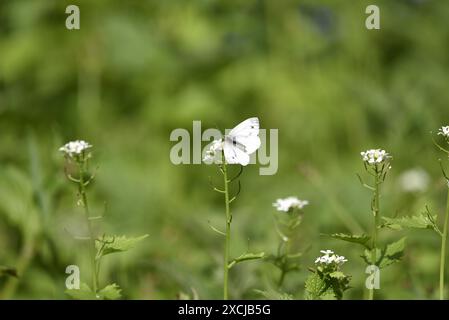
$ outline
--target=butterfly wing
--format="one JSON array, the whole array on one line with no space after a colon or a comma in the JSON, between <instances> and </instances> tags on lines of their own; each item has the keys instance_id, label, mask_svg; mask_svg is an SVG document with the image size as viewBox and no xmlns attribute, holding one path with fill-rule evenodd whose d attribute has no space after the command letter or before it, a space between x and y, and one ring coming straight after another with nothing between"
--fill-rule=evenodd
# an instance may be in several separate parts
<instances>
[{"instance_id":1,"label":"butterfly wing","mask_svg":"<svg viewBox=\"0 0 449 320\"><path fill-rule=\"evenodd\" d=\"M259 136L259 127L260 129L259 119L256 117L252 117L242 122L230 131L228 136L226 140L230 140L231 143L245 153L250 154L256 151L260 147L261 143Z\"/></svg>"},{"instance_id":2,"label":"butterfly wing","mask_svg":"<svg viewBox=\"0 0 449 320\"><path fill-rule=\"evenodd\" d=\"M248 119L247 119L242 122L232 129L229 133L230 136L239 136L246 135L244 136L254 135L258 135L260 126L258 117L253 117Z\"/></svg>"},{"instance_id":3,"label":"butterfly wing","mask_svg":"<svg viewBox=\"0 0 449 320\"><path fill-rule=\"evenodd\" d=\"M224 150L225 159L228 164L240 164L244 166L248 165L250 161L250 156L244 151L239 147L233 144L232 141L226 140L225 139L224 145L223 152Z\"/></svg>"}]
</instances>

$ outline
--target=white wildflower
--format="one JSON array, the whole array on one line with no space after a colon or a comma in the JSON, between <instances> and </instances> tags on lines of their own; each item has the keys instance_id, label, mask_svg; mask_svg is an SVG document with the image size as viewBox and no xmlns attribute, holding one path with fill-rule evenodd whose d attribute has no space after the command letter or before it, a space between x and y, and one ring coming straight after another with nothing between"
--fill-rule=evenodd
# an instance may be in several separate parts
<instances>
[{"instance_id":1,"label":"white wildflower","mask_svg":"<svg viewBox=\"0 0 449 320\"><path fill-rule=\"evenodd\" d=\"M224 140L220 139L218 140L214 140L210 145L209 150L206 151L204 156L203 161L208 164L215 163L221 163L221 152L223 149L223 141Z\"/></svg>"},{"instance_id":2,"label":"white wildflower","mask_svg":"<svg viewBox=\"0 0 449 320\"><path fill-rule=\"evenodd\" d=\"M439 135L441 135L445 137L445 138L449 138L449 126L443 126L439 129L438 134Z\"/></svg>"},{"instance_id":3,"label":"white wildflower","mask_svg":"<svg viewBox=\"0 0 449 320\"><path fill-rule=\"evenodd\" d=\"M329 250L322 250L319 252L323 253L323 256L316 258L315 263L316 264L320 264L329 265L333 264L336 266L340 266L346 262L348 261L344 256L340 256L334 253L333 251Z\"/></svg>"},{"instance_id":4,"label":"white wildflower","mask_svg":"<svg viewBox=\"0 0 449 320\"><path fill-rule=\"evenodd\" d=\"M384 163L388 161L391 157L385 150L381 149L371 149L360 153L364 162L365 162L369 165L372 165Z\"/></svg>"},{"instance_id":5,"label":"white wildflower","mask_svg":"<svg viewBox=\"0 0 449 320\"><path fill-rule=\"evenodd\" d=\"M73 157L81 154L93 146L83 140L75 140L77 141L72 141L67 143L63 146L59 148L59 150L70 157Z\"/></svg>"},{"instance_id":6,"label":"white wildflower","mask_svg":"<svg viewBox=\"0 0 449 320\"><path fill-rule=\"evenodd\" d=\"M411 192L409 193L418 192L423 192L427 190L430 180L428 173L424 170L420 168L413 168L415 169L410 169L402 173L399 178L399 184L401 188L404 192Z\"/></svg>"},{"instance_id":7,"label":"white wildflower","mask_svg":"<svg viewBox=\"0 0 449 320\"><path fill-rule=\"evenodd\" d=\"M343 256L336 256L335 261L338 264L344 264L342 263L349 261Z\"/></svg>"},{"instance_id":8,"label":"white wildflower","mask_svg":"<svg viewBox=\"0 0 449 320\"><path fill-rule=\"evenodd\" d=\"M286 197L288 198L281 199L277 199L275 203L273 203L273 205L278 211L287 212L288 212L293 209L302 209L307 205L310 203L306 200L301 200L296 197Z\"/></svg>"}]
</instances>

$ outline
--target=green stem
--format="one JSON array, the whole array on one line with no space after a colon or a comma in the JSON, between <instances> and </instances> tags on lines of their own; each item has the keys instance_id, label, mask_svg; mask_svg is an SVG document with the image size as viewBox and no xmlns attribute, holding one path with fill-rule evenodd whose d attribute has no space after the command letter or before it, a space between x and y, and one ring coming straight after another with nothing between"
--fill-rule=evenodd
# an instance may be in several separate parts
<instances>
[{"instance_id":1,"label":"green stem","mask_svg":"<svg viewBox=\"0 0 449 320\"><path fill-rule=\"evenodd\" d=\"M226 220L226 230L224 256L224 273L223 294L224 300L228 300L228 281L229 265L228 267L229 262L230 244L230 239L231 223L232 217L230 213L229 190L228 184L229 182L227 176L227 168L223 155L223 165L224 187L225 200Z\"/></svg>"},{"instance_id":2,"label":"green stem","mask_svg":"<svg viewBox=\"0 0 449 320\"><path fill-rule=\"evenodd\" d=\"M90 219L90 215L85 186L84 177L85 172L84 169L84 164L80 164L79 167L80 176L79 181L79 192L81 196L83 205L85 212L86 221L88 229L89 235L89 253L91 261L92 273L92 280L93 290L96 295L98 288L97 266L96 259L96 253L95 238L92 224Z\"/></svg>"},{"instance_id":3,"label":"green stem","mask_svg":"<svg viewBox=\"0 0 449 320\"><path fill-rule=\"evenodd\" d=\"M278 283L278 287L280 290L282 286L285 278L286 273L285 268L282 268L281 271L280 277Z\"/></svg>"},{"instance_id":4,"label":"green stem","mask_svg":"<svg viewBox=\"0 0 449 320\"><path fill-rule=\"evenodd\" d=\"M448 230L449 218L449 191L448 189L447 201L445 217L444 222L443 232L441 242L440 266L440 273L439 292L439 296L440 300L444 300L444 286L445 268L445 264L446 246Z\"/></svg>"},{"instance_id":5,"label":"green stem","mask_svg":"<svg viewBox=\"0 0 449 320\"><path fill-rule=\"evenodd\" d=\"M284 249L279 253L281 253L282 259L282 265L280 277L278 281L278 287L280 290L282 286L287 272L286 267L287 269L287 257L290 252L290 234L287 241L281 240L282 241L281 246Z\"/></svg>"},{"instance_id":6,"label":"green stem","mask_svg":"<svg viewBox=\"0 0 449 320\"><path fill-rule=\"evenodd\" d=\"M376 168L375 183L375 187L372 205L372 213L374 217L374 221L372 237L372 262L375 264L377 261L377 250L378 227L378 223L380 219L379 200L379 184L380 186L379 175ZM369 290L369 300L374 300L374 288L373 288Z\"/></svg>"}]
</instances>

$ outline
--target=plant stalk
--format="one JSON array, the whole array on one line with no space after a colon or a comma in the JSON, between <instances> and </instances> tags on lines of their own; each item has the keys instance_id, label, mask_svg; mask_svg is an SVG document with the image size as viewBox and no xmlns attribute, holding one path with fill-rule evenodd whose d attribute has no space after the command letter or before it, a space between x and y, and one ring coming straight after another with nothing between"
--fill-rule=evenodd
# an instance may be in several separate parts
<instances>
[{"instance_id":1,"label":"plant stalk","mask_svg":"<svg viewBox=\"0 0 449 320\"><path fill-rule=\"evenodd\" d=\"M229 181L227 177L227 167L224 156L223 154L223 165L224 187L225 202L226 220L225 242L224 257L224 271L223 296L224 300L228 300L228 282L229 264L230 242L231 223L232 217L230 213L229 191L229 187L228 185Z\"/></svg>"},{"instance_id":2,"label":"plant stalk","mask_svg":"<svg viewBox=\"0 0 449 320\"><path fill-rule=\"evenodd\" d=\"M380 197L379 192L379 188L380 184L379 175L376 170L374 192L372 206L372 213L374 217L373 231L372 236L372 255L371 260L375 265L377 261L377 253L378 223L380 219L380 212L379 199ZM368 300L374 300L374 287L369 290L369 295Z\"/></svg>"},{"instance_id":3,"label":"plant stalk","mask_svg":"<svg viewBox=\"0 0 449 320\"><path fill-rule=\"evenodd\" d=\"M85 172L84 167L84 163L79 165L80 178L79 176L79 192L81 196L82 201L85 212L86 221L88 229L89 235L89 253L91 261L92 273L92 285L94 293L96 294L98 290L98 282L97 269L96 256L95 251L96 253L95 238L92 223L90 219L90 213L87 199L86 188L84 180L84 176Z\"/></svg>"},{"instance_id":4,"label":"plant stalk","mask_svg":"<svg viewBox=\"0 0 449 320\"><path fill-rule=\"evenodd\" d=\"M445 216L443 229L443 233L441 239L441 244L440 265L439 294L439 298L440 300L444 300L444 285L445 271L446 249L447 236L448 232L449 216L449 190L448 188L447 202Z\"/></svg>"}]
</instances>

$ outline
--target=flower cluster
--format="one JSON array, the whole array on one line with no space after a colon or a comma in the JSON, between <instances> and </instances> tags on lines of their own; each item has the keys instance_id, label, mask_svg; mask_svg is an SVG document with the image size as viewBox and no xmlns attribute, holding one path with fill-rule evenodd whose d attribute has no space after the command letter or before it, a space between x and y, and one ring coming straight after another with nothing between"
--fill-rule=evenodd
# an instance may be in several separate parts
<instances>
[{"instance_id":1,"label":"flower cluster","mask_svg":"<svg viewBox=\"0 0 449 320\"><path fill-rule=\"evenodd\" d=\"M390 160L392 158L391 157L385 150L381 149L371 149L360 153L364 162L369 165L383 164Z\"/></svg>"},{"instance_id":2,"label":"flower cluster","mask_svg":"<svg viewBox=\"0 0 449 320\"><path fill-rule=\"evenodd\" d=\"M80 155L88 149L92 147L93 146L83 140L75 140L77 141L72 141L67 143L63 146L59 148L59 151L63 152L66 156L68 156L72 158Z\"/></svg>"},{"instance_id":3,"label":"flower cluster","mask_svg":"<svg viewBox=\"0 0 449 320\"><path fill-rule=\"evenodd\" d=\"M337 266L340 266L346 262L347 262L347 260L344 256L340 256L334 253L333 251L329 250L322 250L320 251L323 255L315 260L315 264L318 264L323 265L321 264L328 265L333 264Z\"/></svg>"},{"instance_id":4,"label":"flower cluster","mask_svg":"<svg viewBox=\"0 0 449 320\"><path fill-rule=\"evenodd\" d=\"M275 203L273 203L273 206L279 211L284 212L288 212L294 209L302 209L307 205L310 203L306 200L301 200L296 197L286 197L288 198L281 199L277 199Z\"/></svg>"},{"instance_id":5,"label":"flower cluster","mask_svg":"<svg viewBox=\"0 0 449 320\"><path fill-rule=\"evenodd\" d=\"M221 163L221 159L220 154L223 149L224 145L223 141L224 140L220 139L218 140L214 140L210 145L210 146L209 150L207 150L203 159L204 162L209 164L214 163Z\"/></svg>"},{"instance_id":6,"label":"flower cluster","mask_svg":"<svg viewBox=\"0 0 449 320\"><path fill-rule=\"evenodd\" d=\"M449 138L449 126L443 126L439 129L438 134L439 135L441 135L446 138Z\"/></svg>"}]
</instances>

